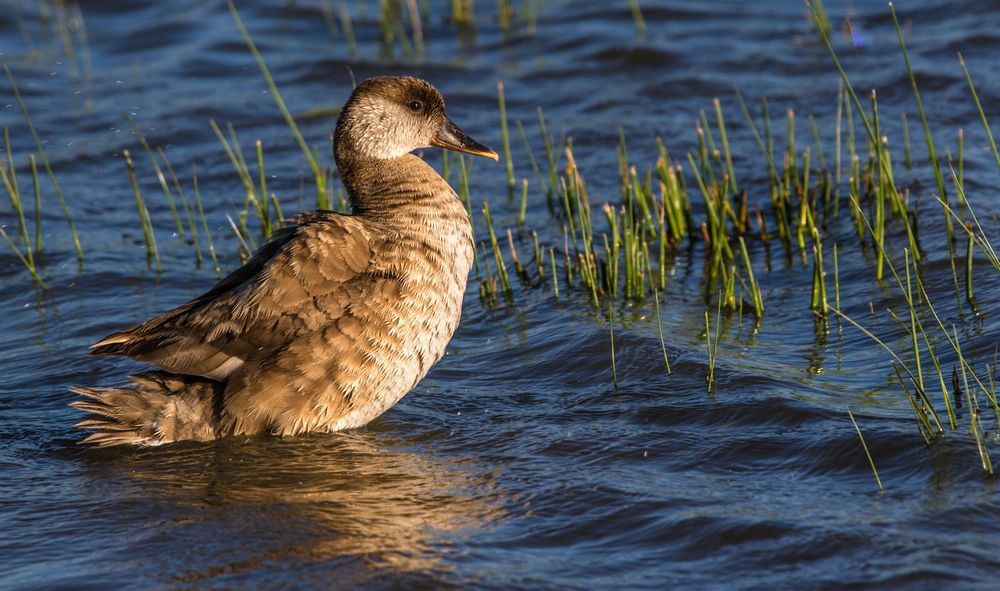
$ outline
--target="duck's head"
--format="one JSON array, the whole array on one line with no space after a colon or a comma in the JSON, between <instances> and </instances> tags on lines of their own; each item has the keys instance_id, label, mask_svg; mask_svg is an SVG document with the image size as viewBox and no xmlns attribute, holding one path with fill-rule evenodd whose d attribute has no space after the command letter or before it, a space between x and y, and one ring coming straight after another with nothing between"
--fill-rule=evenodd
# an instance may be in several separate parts
<instances>
[{"instance_id":1,"label":"duck's head","mask_svg":"<svg viewBox=\"0 0 1000 591\"><path fill-rule=\"evenodd\" d=\"M467 135L446 116L443 97L429 82L412 77L377 77L366 80L357 86L344 107L337 124L334 136L334 146L338 159L347 155L378 159L389 159L398 157L417 149L435 146L499 160L496 153Z\"/></svg>"}]
</instances>

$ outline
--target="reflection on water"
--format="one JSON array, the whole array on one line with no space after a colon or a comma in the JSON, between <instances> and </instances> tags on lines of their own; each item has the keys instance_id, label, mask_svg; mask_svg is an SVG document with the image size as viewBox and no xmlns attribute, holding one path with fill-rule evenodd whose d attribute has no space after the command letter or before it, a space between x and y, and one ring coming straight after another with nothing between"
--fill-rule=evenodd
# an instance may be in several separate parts
<instances>
[{"instance_id":1,"label":"reflection on water","mask_svg":"<svg viewBox=\"0 0 1000 591\"><path fill-rule=\"evenodd\" d=\"M129 453L86 453L88 487L109 488L109 480L138 489L132 492L163 508L159 533L124 551L134 560L137 552L163 560L160 550L175 554L168 559L178 568L165 570L167 583L189 583L220 577L231 581L275 569L296 581L328 576L330 568L338 569L339 583L348 572L356 582L385 577L443 583L451 569L445 561L451 540L459 540L491 525L503 517L502 494L490 474L468 461L435 458L432 450L406 448L370 430L327 436L238 439L212 444L193 444ZM179 554L177 542L187 540Z\"/></svg>"}]
</instances>

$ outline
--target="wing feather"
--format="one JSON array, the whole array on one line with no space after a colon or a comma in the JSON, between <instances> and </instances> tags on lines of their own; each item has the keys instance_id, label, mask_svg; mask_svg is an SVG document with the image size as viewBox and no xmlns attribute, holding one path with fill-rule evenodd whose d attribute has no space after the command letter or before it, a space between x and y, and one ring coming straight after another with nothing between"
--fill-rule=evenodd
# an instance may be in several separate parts
<instances>
[{"instance_id":1,"label":"wing feather","mask_svg":"<svg viewBox=\"0 0 1000 591\"><path fill-rule=\"evenodd\" d=\"M335 296L349 283L365 272L371 261L373 233L365 221L355 217L328 212L314 211L292 218L293 225L283 228L244 265L224 278L204 295L135 327L110 335L93 345L93 355L126 355L176 373L224 379L250 359L259 358L288 344L299 334L335 320L344 313L345 298Z\"/></svg>"}]
</instances>

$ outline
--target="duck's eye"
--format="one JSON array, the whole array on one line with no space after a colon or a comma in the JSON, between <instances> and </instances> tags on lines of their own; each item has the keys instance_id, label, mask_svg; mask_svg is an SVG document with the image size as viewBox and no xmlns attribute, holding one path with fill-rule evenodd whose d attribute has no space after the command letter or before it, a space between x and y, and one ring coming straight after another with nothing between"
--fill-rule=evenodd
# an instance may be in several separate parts
<instances>
[{"instance_id":1,"label":"duck's eye","mask_svg":"<svg viewBox=\"0 0 1000 591\"><path fill-rule=\"evenodd\" d=\"M423 105L421 101L417 100L411 100L408 104L409 109L414 112L419 112L423 109Z\"/></svg>"}]
</instances>

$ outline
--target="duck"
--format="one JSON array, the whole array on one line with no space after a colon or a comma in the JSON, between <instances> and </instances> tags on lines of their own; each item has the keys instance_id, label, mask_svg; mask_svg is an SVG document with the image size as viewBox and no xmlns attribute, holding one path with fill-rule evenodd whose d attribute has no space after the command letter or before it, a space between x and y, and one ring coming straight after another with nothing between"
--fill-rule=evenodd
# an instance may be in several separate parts
<instances>
[{"instance_id":1,"label":"duck","mask_svg":"<svg viewBox=\"0 0 1000 591\"><path fill-rule=\"evenodd\" d=\"M434 146L500 161L497 153L469 137L446 115L444 99L433 85L419 78L386 76L367 79L356 86L343 108L331 137L336 166L349 198L350 215L317 209L296 215L242 265L201 296L138 325L107 336L91 346L92 354L125 356L157 367L131 376L123 387L71 387L80 397L69 404L89 414L74 426L91 431L80 443L103 447L122 445L152 446L182 441L208 441L239 435L293 436L313 432L332 432L365 426L409 393L443 355L458 325L474 250L469 214L450 184L413 151Z\"/></svg>"}]
</instances>

